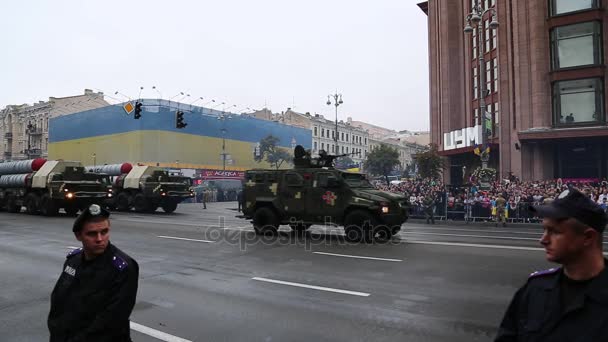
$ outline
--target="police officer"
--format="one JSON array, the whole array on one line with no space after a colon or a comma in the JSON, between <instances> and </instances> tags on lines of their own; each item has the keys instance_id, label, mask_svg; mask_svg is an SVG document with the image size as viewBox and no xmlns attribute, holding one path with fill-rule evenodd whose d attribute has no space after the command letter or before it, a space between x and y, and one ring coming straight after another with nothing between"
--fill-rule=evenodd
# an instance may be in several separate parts
<instances>
[{"instance_id":1,"label":"police officer","mask_svg":"<svg viewBox=\"0 0 608 342\"><path fill-rule=\"evenodd\" d=\"M77 240L82 242L82 247L69 253L63 266L63 270L51 294L51 307L48 320L51 342L94 342L111 341L120 342L131 341L129 317L135 304L138 285L138 264L129 256L110 243L109 239L111 230L108 211L95 203L82 211L73 224L73 231Z\"/></svg>"},{"instance_id":2,"label":"police officer","mask_svg":"<svg viewBox=\"0 0 608 342\"><path fill-rule=\"evenodd\" d=\"M518 290L509 306L502 322L495 342L522 341L534 342L539 341L549 342L562 341L606 341L608 337L608 271L606 267L608 261L604 258L602 250L603 233L608 220L597 204L577 190L565 190L557 199L548 205L531 207L532 212L543 219L544 232L540 241L544 247L547 260L562 265L551 269L532 273L524 286Z\"/></svg>"}]
</instances>

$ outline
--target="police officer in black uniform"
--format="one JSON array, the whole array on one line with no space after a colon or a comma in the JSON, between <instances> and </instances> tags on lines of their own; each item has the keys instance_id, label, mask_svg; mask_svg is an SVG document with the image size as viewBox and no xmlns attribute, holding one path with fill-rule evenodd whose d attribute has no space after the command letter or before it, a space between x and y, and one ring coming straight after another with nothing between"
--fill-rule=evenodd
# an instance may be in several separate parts
<instances>
[{"instance_id":1,"label":"police officer in black uniform","mask_svg":"<svg viewBox=\"0 0 608 342\"><path fill-rule=\"evenodd\" d=\"M109 242L110 230L109 212L98 205L94 204L83 210L74 223L73 230L76 237L84 246L69 253L61 274L51 295L51 307L48 320L51 342L124 342L131 341L129 318L136 300L139 270L138 265L134 260Z\"/></svg>"},{"instance_id":2,"label":"police officer in black uniform","mask_svg":"<svg viewBox=\"0 0 608 342\"><path fill-rule=\"evenodd\" d=\"M562 265L551 269L532 273L524 286L518 290L509 306L502 322L495 342L526 341L530 342L541 341L545 342L572 341L608 341L608 271L606 267L608 261L604 258L602 250L603 233L608 220L601 208L588 197L576 190L565 190L551 205L531 207L532 212L543 219L544 232L540 242L544 247L547 260Z\"/></svg>"}]
</instances>

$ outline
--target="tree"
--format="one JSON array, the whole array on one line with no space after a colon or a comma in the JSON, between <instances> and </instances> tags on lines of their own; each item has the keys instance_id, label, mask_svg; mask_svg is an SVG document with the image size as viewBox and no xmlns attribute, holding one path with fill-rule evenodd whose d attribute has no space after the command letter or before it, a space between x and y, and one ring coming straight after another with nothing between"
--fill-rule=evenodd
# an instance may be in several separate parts
<instances>
[{"instance_id":1,"label":"tree","mask_svg":"<svg viewBox=\"0 0 608 342\"><path fill-rule=\"evenodd\" d=\"M391 147L385 144L381 144L380 146L373 149L368 154L365 163L365 169L370 173L374 175L381 175L385 177L387 184L389 184L389 179L388 177L393 170L400 164L399 159L399 153L396 148Z\"/></svg>"},{"instance_id":2,"label":"tree","mask_svg":"<svg viewBox=\"0 0 608 342\"><path fill-rule=\"evenodd\" d=\"M265 159L273 168L279 169L284 162L290 163L293 157L286 151L278 146L279 138L272 135L268 135L260 141L260 146L259 155L255 155L255 159L258 163Z\"/></svg>"},{"instance_id":3,"label":"tree","mask_svg":"<svg viewBox=\"0 0 608 342\"><path fill-rule=\"evenodd\" d=\"M428 150L422 153L419 153L416 157L416 163L417 161L419 175L423 178L427 178L436 179L442 174L444 167L443 160L439 154L437 145L431 143Z\"/></svg>"}]
</instances>

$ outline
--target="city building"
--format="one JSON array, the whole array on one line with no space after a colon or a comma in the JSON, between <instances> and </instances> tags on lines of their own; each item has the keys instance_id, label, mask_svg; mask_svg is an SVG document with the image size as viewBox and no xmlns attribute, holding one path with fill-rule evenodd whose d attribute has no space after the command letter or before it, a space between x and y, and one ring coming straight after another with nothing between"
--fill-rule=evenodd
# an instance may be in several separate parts
<instances>
[{"instance_id":1,"label":"city building","mask_svg":"<svg viewBox=\"0 0 608 342\"><path fill-rule=\"evenodd\" d=\"M1 153L0 161L21 160L48 156L49 118L57 117L110 105L104 100L103 93L85 89L83 95L64 97L50 97L48 101L40 101L35 104L9 105L0 111L0 149Z\"/></svg>"},{"instance_id":2,"label":"city building","mask_svg":"<svg viewBox=\"0 0 608 342\"><path fill-rule=\"evenodd\" d=\"M313 156L318 155L319 151L323 150L330 154L338 155L343 154L350 154L349 157L360 167L365 159L369 150L368 146L369 142L369 133L361 128L353 126L348 122L339 121L337 127L337 142L336 139L336 122L331 120L326 119L323 115L315 114L311 119L312 141L312 148Z\"/></svg>"},{"instance_id":3,"label":"city building","mask_svg":"<svg viewBox=\"0 0 608 342\"><path fill-rule=\"evenodd\" d=\"M445 156L449 166L445 175L446 181L456 184L463 179L463 170L471 171L482 164L480 158L472 153L477 145L490 146L488 166L497 169L501 178L512 174L523 180L536 180L558 178L600 178L608 176L608 128L606 124L605 99L608 91L605 85L607 37L608 33L606 1L592 0L513 0L509 1L483 0L429 0L418 5L428 16L428 31L430 82L430 125L431 141L438 145L441 154Z\"/></svg>"},{"instance_id":4,"label":"city building","mask_svg":"<svg viewBox=\"0 0 608 342\"><path fill-rule=\"evenodd\" d=\"M270 135L278 138L278 146L291 152L297 143L311 149L311 130L256 118L246 115L219 112L211 109L157 99L144 99L140 120L127 114L122 104L111 105L95 109L52 118L49 122L49 158L56 159L78 160L87 165L111 164L124 162L139 163L174 169L241 171L254 168L267 168L272 166L264 161L258 162L255 157L259 150L259 142ZM183 117L187 127L180 129L176 128L176 112L177 108L184 113ZM285 162L281 167L289 167L291 163Z\"/></svg>"}]
</instances>

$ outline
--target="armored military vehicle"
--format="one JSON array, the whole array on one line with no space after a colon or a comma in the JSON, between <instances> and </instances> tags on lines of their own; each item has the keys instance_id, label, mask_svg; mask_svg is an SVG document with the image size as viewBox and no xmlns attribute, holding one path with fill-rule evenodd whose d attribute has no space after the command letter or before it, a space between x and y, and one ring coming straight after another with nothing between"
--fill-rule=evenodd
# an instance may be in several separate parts
<instances>
[{"instance_id":1,"label":"armored military vehicle","mask_svg":"<svg viewBox=\"0 0 608 342\"><path fill-rule=\"evenodd\" d=\"M160 206L166 213L173 213L177 208L178 204L185 199L194 197L194 193L191 187L191 178L182 176L172 176L167 171L160 167L141 165L132 165L128 163L96 166L87 166L87 170L102 175L106 175L113 178L111 189L113 197L108 199L106 203L108 207L122 211L129 211L132 207L137 212L155 212Z\"/></svg>"},{"instance_id":2,"label":"armored military vehicle","mask_svg":"<svg viewBox=\"0 0 608 342\"><path fill-rule=\"evenodd\" d=\"M82 208L93 203L101 203L111 195L108 191L108 183L96 175L85 173L84 168L79 162L56 160L48 161L44 159L29 160L10 162L0 164L0 208L4 208L9 212L15 213L21 211L24 206L28 214L42 214L46 216L53 216L57 214L62 207L68 215L74 215Z\"/></svg>"},{"instance_id":3,"label":"armored military vehicle","mask_svg":"<svg viewBox=\"0 0 608 342\"><path fill-rule=\"evenodd\" d=\"M294 231L304 231L314 224L340 226L344 226L346 238L353 241L387 240L399 231L403 223L407 221L409 203L405 196L375 189L368 181L365 174L341 171L333 167L333 160L338 157L321 152L319 158L311 158L309 153L300 146L295 148L294 168L286 170L250 170L245 173L243 196L243 217L252 220L254 230L259 234L275 233L280 225L289 225Z\"/></svg>"}]
</instances>

